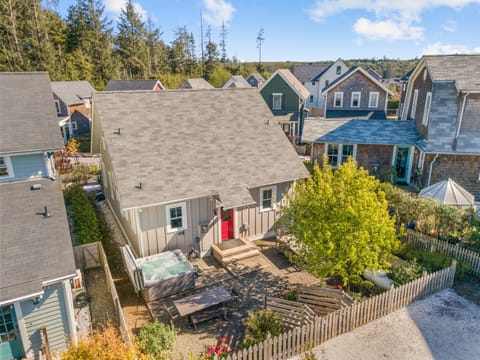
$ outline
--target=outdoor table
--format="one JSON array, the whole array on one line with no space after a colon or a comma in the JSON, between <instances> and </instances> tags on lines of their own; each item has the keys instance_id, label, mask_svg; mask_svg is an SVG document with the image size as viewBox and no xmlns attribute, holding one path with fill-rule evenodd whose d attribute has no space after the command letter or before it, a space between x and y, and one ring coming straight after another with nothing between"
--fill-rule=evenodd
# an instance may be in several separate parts
<instances>
[{"instance_id":1,"label":"outdoor table","mask_svg":"<svg viewBox=\"0 0 480 360\"><path fill-rule=\"evenodd\" d=\"M175 301L173 303L179 314L182 317L188 316L195 313L214 306L234 300L234 298L230 292L226 287L222 286L219 286L203 291Z\"/></svg>"}]
</instances>

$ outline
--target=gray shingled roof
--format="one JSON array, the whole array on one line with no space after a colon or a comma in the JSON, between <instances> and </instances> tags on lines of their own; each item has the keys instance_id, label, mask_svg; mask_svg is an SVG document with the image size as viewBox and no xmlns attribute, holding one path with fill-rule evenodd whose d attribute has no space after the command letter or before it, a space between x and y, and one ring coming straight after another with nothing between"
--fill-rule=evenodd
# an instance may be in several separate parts
<instances>
[{"instance_id":1,"label":"gray shingled roof","mask_svg":"<svg viewBox=\"0 0 480 360\"><path fill-rule=\"evenodd\" d=\"M75 273L75 267L73 253L60 181L52 181L48 179L40 179L32 181L5 183L0 184L0 212L1 216L0 227L0 302L6 301L36 293L42 291L42 282L70 275ZM31 184L41 184L42 188L38 190L30 190ZM45 205L51 217L46 218L42 215Z\"/></svg>"},{"instance_id":2,"label":"gray shingled roof","mask_svg":"<svg viewBox=\"0 0 480 360\"><path fill-rule=\"evenodd\" d=\"M476 55L431 55L423 57L426 66L433 81L451 80L455 81L457 89L463 91L480 91L480 54Z\"/></svg>"},{"instance_id":3,"label":"gray shingled roof","mask_svg":"<svg viewBox=\"0 0 480 360\"><path fill-rule=\"evenodd\" d=\"M18 73L0 72L0 153L6 154L8 153L38 151L62 149L63 143L59 128L48 72L28 72Z\"/></svg>"},{"instance_id":4,"label":"gray shingled roof","mask_svg":"<svg viewBox=\"0 0 480 360\"><path fill-rule=\"evenodd\" d=\"M385 86L378 80L361 67L359 66L354 66L356 67L352 67L346 72L342 75L337 78L327 86L322 89L322 93L323 93L328 90L332 89L352 75L356 72L362 73L365 77L370 78L371 82L372 81L379 87L386 91L389 95L393 95L393 93Z\"/></svg>"},{"instance_id":5,"label":"gray shingled roof","mask_svg":"<svg viewBox=\"0 0 480 360\"><path fill-rule=\"evenodd\" d=\"M293 75L302 83L310 82L327 68L331 65L327 64L303 64L301 65L295 65L292 70Z\"/></svg>"},{"instance_id":6,"label":"gray shingled roof","mask_svg":"<svg viewBox=\"0 0 480 360\"><path fill-rule=\"evenodd\" d=\"M419 138L415 125L413 121L401 120L403 121L383 120L352 120L348 121L342 120L306 120L305 122L302 140L309 142L336 143L373 144L391 145L400 144L409 144L414 145Z\"/></svg>"},{"instance_id":7,"label":"gray shingled roof","mask_svg":"<svg viewBox=\"0 0 480 360\"><path fill-rule=\"evenodd\" d=\"M269 79L274 77L278 73L299 95L303 100L306 100L310 95L310 93L294 75L287 69L277 69L275 72Z\"/></svg>"},{"instance_id":8,"label":"gray shingled roof","mask_svg":"<svg viewBox=\"0 0 480 360\"><path fill-rule=\"evenodd\" d=\"M258 82L264 82L266 81L264 77L259 73L252 73L247 77L247 81L248 83L248 79L251 77L255 78L257 81Z\"/></svg>"},{"instance_id":9,"label":"gray shingled roof","mask_svg":"<svg viewBox=\"0 0 480 360\"><path fill-rule=\"evenodd\" d=\"M205 80L206 79L200 78L192 78L184 81L178 88L179 89L212 89L215 87Z\"/></svg>"},{"instance_id":10,"label":"gray shingled roof","mask_svg":"<svg viewBox=\"0 0 480 360\"><path fill-rule=\"evenodd\" d=\"M65 103L70 106L83 103L84 98L91 98L95 90L88 81L55 81L51 83L53 92Z\"/></svg>"},{"instance_id":11,"label":"gray shingled roof","mask_svg":"<svg viewBox=\"0 0 480 360\"><path fill-rule=\"evenodd\" d=\"M223 88L249 88L252 86L240 75L233 75L223 86Z\"/></svg>"},{"instance_id":12,"label":"gray shingled roof","mask_svg":"<svg viewBox=\"0 0 480 360\"><path fill-rule=\"evenodd\" d=\"M257 89L216 89L199 91L173 90L158 92L139 92L97 93L94 97L96 114L93 121L99 118L116 178L122 208L138 207L215 194L224 189L235 187L249 188L302 178L308 175L303 165ZM121 128L121 135L113 134L116 128ZM142 189L135 188L141 181Z\"/></svg>"},{"instance_id":13,"label":"gray shingled roof","mask_svg":"<svg viewBox=\"0 0 480 360\"><path fill-rule=\"evenodd\" d=\"M150 79L145 80L110 80L104 90L105 91L120 91L141 90L153 90L155 85L158 80Z\"/></svg>"}]
</instances>

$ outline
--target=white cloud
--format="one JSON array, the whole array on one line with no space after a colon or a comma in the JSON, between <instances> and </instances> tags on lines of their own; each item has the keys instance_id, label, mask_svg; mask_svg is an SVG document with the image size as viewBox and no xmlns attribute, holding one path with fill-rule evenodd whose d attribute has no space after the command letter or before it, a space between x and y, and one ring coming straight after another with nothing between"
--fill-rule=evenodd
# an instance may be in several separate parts
<instances>
[{"instance_id":1,"label":"white cloud","mask_svg":"<svg viewBox=\"0 0 480 360\"><path fill-rule=\"evenodd\" d=\"M427 47L422 50L422 55L431 55L454 54L461 54L480 53L480 47L473 48L469 48L468 46L461 44L445 44L440 42L436 42L427 46Z\"/></svg>"},{"instance_id":2,"label":"white cloud","mask_svg":"<svg viewBox=\"0 0 480 360\"><path fill-rule=\"evenodd\" d=\"M148 15L146 10L144 9L143 8L140 3L133 3L134 8L136 12L137 12L142 20L142 21L146 21L148 19Z\"/></svg>"},{"instance_id":3,"label":"white cloud","mask_svg":"<svg viewBox=\"0 0 480 360\"><path fill-rule=\"evenodd\" d=\"M125 7L127 0L105 0L105 7L106 11L116 14L119 14L124 7ZM143 21L146 21L148 17L147 11L142 7L140 3L136 2L132 2L135 10L140 16Z\"/></svg>"},{"instance_id":4,"label":"white cloud","mask_svg":"<svg viewBox=\"0 0 480 360\"><path fill-rule=\"evenodd\" d=\"M359 18L353 26L355 32L370 39L377 40L388 40L392 41L396 40L405 39L416 40L422 38L424 28L413 26L408 22L399 22L392 20L380 20L374 21L364 18Z\"/></svg>"},{"instance_id":5,"label":"white cloud","mask_svg":"<svg viewBox=\"0 0 480 360\"><path fill-rule=\"evenodd\" d=\"M231 3L224 0L203 0L206 12L203 16L208 23L213 26L221 26L223 21L227 26L231 19L235 10Z\"/></svg>"},{"instance_id":6,"label":"white cloud","mask_svg":"<svg viewBox=\"0 0 480 360\"><path fill-rule=\"evenodd\" d=\"M480 0L317 0L313 8L309 10L310 17L315 21L322 21L331 16L350 10L361 10L369 12L373 14L373 19L368 19L364 17L358 19L354 26L354 30L361 35L374 39L386 39L388 36L382 36L383 30L395 39L418 39L422 37L423 33L423 28L413 25L420 22L422 13L426 10L438 7L447 7L455 9L459 9L469 4L480 3ZM366 27L368 26L374 27L371 29ZM449 28L454 29L451 25Z\"/></svg>"},{"instance_id":7,"label":"white cloud","mask_svg":"<svg viewBox=\"0 0 480 360\"><path fill-rule=\"evenodd\" d=\"M457 28L457 24L456 21L452 20L448 20L443 26L443 30L447 32L456 32Z\"/></svg>"}]
</instances>

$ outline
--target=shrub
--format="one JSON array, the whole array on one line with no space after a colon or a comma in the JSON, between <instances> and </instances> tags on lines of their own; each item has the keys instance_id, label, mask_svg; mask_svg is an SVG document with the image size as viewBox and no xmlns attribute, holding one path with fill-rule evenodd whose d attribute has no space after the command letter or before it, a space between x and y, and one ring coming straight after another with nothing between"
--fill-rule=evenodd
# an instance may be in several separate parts
<instances>
[{"instance_id":1,"label":"shrub","mask_svg":"<svg viewBox=\"0 0 480 360\"><path fill-rule=\"evenodd\" d=\"M228 357L228 356L233 350L229 344L228 343L229 339L228 336L224 336L226 337L220 337L218 340L218 344L216 345L210 346L205 352L202 358L208 360L213 359L224 359Z\"/></svg>"},{"instance_id":2,"label":"shrub","mask_svg":"<svg viewBox=\"0 0 480 360\"><path fill-rule=\"evenodd\" d=\"M422 266L417 263L416 259L411 260L413 261L408 261L404 264L396 264L392 265L391 272L390 270L389 277L393 279L398 285L402 285L415 280L421 277L423 273L424 269Z\"/></svg>"},{"instance_id":3,"label":"shrub","mask_svg":"<svg viewBox=\"0 0 480 360\"><path fill-rule=\"evenodd\" d=\"M383 292L384 290L377 286L372 282L368 280L360 279L356 279L351 281L349 285L349 289L352 293L356 293L360 295L361 296L355 296L355 294L353 294L354 297L358 299L358 298L371 297L379 294Z\"/></svg>"},{"instance_id":4,"label":"shrub","mask_svg":"<svg viewBox=\"0 0 480 360\"><path fill-rule=\"evenodd\" d=\"M246 328L245 335L244 346L248 347L254 344L260 343L266 339L268 335L274 337L280 335L284 329L283 321L279 314L275 313L270 310L261 310L255 313L251 312L248 313L248 317L245 321Z\"/></svg>"},{"instance_id":5,"label":"shrub","mask_svg":"<svg viewBox=\"0 0 480 360\"><path fill-rule=\"evenodd\" d=\"M61 354L61 360L87 360L91 359L102 360L134 360L139 359L138 355L138 351L135 345L124 343L116 329L110 324L103 329L93 331L92 335L85 339L79 338L77 346L70 344L67 350Z\"/></svg>"},{"instance_id":6,"label":"shrub","mask_svg":"<svg viewBox=\"0 0 480 360\"><path fill-rule=\"evenodd\" d=\"M165 324L156 320L153 322L144 324L135 340L141 353L148 355L154 359L167 359L170 352L174 350L177 332L173 324Z\"/></svg>"},{"instance_id":7,"label":"shrub","mask_svg":"<svg viewBox=\"0 0 480 360\"><path fill-rule=\"evenodd\" d=\"M71 215L73 219L74 234L76 235L76 240L78 243L83 244L99 241L101 240L101 234L97 217L92 200L90 200L80 185L76 185L69 188L64 191L65 202L70 208Z\"/></svg>"}]
</instances>

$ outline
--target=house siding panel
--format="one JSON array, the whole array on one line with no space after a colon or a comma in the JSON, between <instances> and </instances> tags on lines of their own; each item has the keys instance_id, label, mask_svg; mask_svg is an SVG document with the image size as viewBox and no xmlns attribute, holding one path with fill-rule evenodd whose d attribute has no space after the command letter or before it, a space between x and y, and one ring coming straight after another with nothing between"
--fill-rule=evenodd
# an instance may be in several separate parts
<instances>
[{"instance_id":1,"label":"house siding panel","mask_svg":"<svg viewBox=\"0 0 480 360\"><path fill-rule=\"evenodd\" d=\"M281 76L277 74L277 75L261 88L260 92L265 101L268 105L271 110L273 106L272 101L272 93L283 93L282 102L282 112L292 112L299 111L300 105L299 101L299 97L293 89L285 82ZM271 111L275 114L275 110Z\"/></svg>"},{"instance_id":2,"label":"house siding panel","mask_svg":"<svg viewBox=\"0 0 480 360\"><path fill-rule=\"evenodd\" d=\"M354 111L363 110L383 110L388 99L385 91L372 81L360 72L357 72L328 91L326 103L327 110L356 110ZM379 92L378 108L369 108L368 105L370 92ZM352 92L361 92L360 107L351 107L351 98ZM335 92L343 92L343 107L334 107L334 96Z\"/></svg>"},{"instance_id":3,"label":"house siding panel","mask_svg":"<svg viewBox=\"0 0 480 360\"><path fill-rule=\"evenodd\" d=\"M45 163L44 159L43 154L30 154L28 155L23 155L11 156L12 167L13 167L15 177L11 178L4 179L0 179L0 182L8 182L27 179L31 178L46 177L48 173L45 167Z\"/></svg>"},{"instance_id":4,"label":"house siding panel","mask_svg":"<svg viewBox=\"0 0 480 360\"><path fill-rule=\"evenodd\" d=\"M412 94L408 107L407 119L414 120L418 132L420 136L425 139L428 139L428 127L423 125L422 124L422 120L424 111L427 92L432 92L432 82L429 72L424 81L423 76L423 71L420 71L413 83ZM415 114L411 114L412 107L413 103L413 94L415 89L419 90L418 91L417 103L416 105ZM436 105L435 102L435 93L432 93L432 98L431 109L433 110Z\"/></svg>"},{"instance_id":5,"label":"house siding panel","mask_svg":"<svg viewBox=\"0 0 480 360\"><path fill-rule=\"evenodd\" d=\"M480 154L480 94L469 94L467 98L459 135L457 143L457 151L472 152ZM459 111L460 113L463 102L463 96L459 100Z\"/></svg>"},{"instance_id":6,"label":"house siding panel","mask_svg":"<svg viewBox=\"0 0 480 360\"><path fill-rule=\"evenodd\" d=\"M21 307L28 338L28 343L32 346L26 350L27 354L32 354L37 357L42 344L41 328L46 326L50 348L53 353L65 350L68 344L70 331L68 327L67 307L61 282L44 288L45 293L39 303L35 305L32 300L28 300L21 303Z\"/></svg>"}]
</instances>

